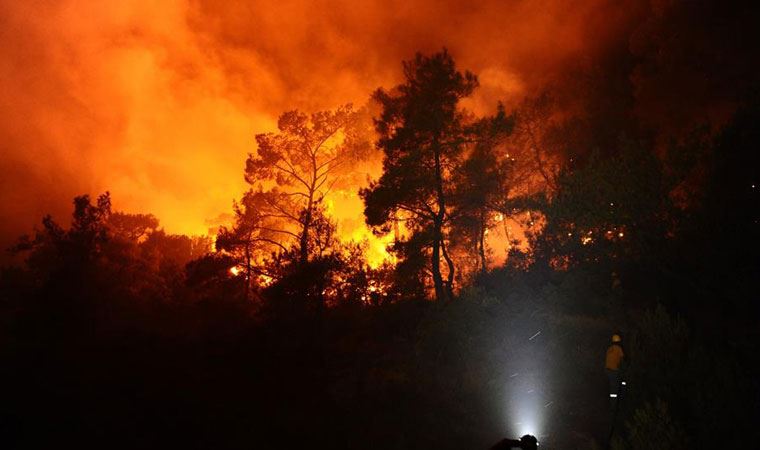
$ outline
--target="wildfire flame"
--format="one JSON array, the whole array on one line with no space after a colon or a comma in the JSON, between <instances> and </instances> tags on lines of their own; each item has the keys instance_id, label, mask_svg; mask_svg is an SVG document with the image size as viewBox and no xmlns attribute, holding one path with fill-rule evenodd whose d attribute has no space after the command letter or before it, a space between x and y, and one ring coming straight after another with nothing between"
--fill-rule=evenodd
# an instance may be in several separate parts
<instances>
[{"instance_id":1,"label":"wildfire flame","mask_svg":"<svg viewBox=\"0 0 760 450\"><path fill-rule=\"evenodd\" d=\"M275 130L278 114L296 108L307 112L328 109L347 102L363 106L373 89L398 83L400 62L420 50L426 52L448 45L462 67L478 73L481 88L464 105L475 113L491 112L497 99L516 104L526 92L535 91L536 53L548 72L564 65L574 55L595 51L597 45L584 37L589 29L613 29L616 25L598 11L598 1L576 2L573 14L557 22L557 14L566 9L562 1L539 6L525 1L519 8L495 2L476 9L452 4L437 10L442 16L430 18L430 4L405 9L402 14L386 2L370 1L357 8L339 4L313 10L306 1L288 0L262 8L250 8L243 2L137 0L115 4L86 0L64 0L56 2L8 2L0 11L5 43L0 51L0 134L9 158L0 161L10 189L0 189L2 239L15 239L47 212L62 218L75 195L111 191L115 207L126 212L155 214L167 232L204 236L224 221L217 219L247 188L241 176L246 155L254 150L253 134ZM363 225L362 206L355 192L378 173L368 169L358 182L344 188L350 195L333 197L332 213L343 241L367 241L367 263L375 268L390 257L385 249L394 237L377 238ZM506 39L502 24L511 22L513 32Z\"/></svg>"}]
</instances>

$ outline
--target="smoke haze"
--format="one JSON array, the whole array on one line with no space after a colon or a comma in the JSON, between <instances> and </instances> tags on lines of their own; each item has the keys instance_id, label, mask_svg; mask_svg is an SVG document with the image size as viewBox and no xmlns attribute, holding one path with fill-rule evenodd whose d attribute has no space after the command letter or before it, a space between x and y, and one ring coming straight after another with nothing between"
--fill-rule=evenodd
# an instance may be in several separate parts
<instances>
[{"instance_id":1,"label":"smoke haze","mask_svg":"<svg viewBox=\"0 0 760 450\"><path fill-rule=\"evenodd\" d=\"M195 234L207 232L208 220L230 210L231 201L245 190L242 173L246 153L254 151L253 134L274 130L277 116L285 110L331 108L349 101L361 106L378 86L390 87L401 80L400 61L411 57L415 51L432 52L447 46L459 65L480 75L481 87L467 106L479 112L491 111L498 99L510 103L566 76L567 66L590 65L613 48L628 49L630 32L649 8L648 2L595 0L538 2L525 0L468 2L446 1L285 1L274 2L190 0L103 2L86 0L2 2L0 6L0 116L0 240L5 246L49 212L64 221L73 195L111 191L117 210L154 213L169 232ZM361 207L344 215L361 215Z\"/></svg>"}]
</instances>

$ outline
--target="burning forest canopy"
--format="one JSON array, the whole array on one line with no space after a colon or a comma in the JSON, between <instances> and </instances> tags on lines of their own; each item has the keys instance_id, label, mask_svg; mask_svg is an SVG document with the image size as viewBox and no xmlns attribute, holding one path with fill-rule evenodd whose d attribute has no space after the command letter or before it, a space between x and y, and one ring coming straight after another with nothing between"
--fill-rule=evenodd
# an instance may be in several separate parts
<instances>
[{"instance_id":1,"label":"burning forest canopy","mask_svg":"<svg viewBox=\"0 0 760 450\"><path fill-rule=\"evenodd\" d=\"M551 194L553 178L562 163L585 158L593 150L609 151L623 135L640 136L660 144L684 138L701 124L716 127L725 122L748 87L758 64L746 34L754 15L743 6L721 6L707 2L612 1L414 2L280 2L275 6L246 1L223 2L174 0L162 3L135 1L111 5L89 1L37 2L1 2L0 9L4 45L0 55L2 92L0 221L3 247L7 247L48 212L59 218L67 217L71 198L83 193L111 192L116 209L133 213L153 213L168 233L195 235L215 234L219 225L231 226L231 204L249 188L242 175L247 154L256 152L255 134L276 132L280 115L293 109L309 114L353 103L356 109L369 108L363 119L368 127L379 112L369 96L378 87L390 88L403 81L400 62L411 58L417 50L429 55L446 47L460 68L477 74L479 85L461 104L475 116L494 114L499 101L516 120L515 130L501 158L513 158L522 150L535 166L524 177L522 189ZM341 177L323 203L327 215L337 221L342 239L369 240L369 260L374 266L388 256L384 249L391 239L378 240L364 223L359 190L381 174L382 151L376 150L341 170ZM525 249L525 224L535 220L523 215L509 224L489 229L494 265L502 262L513 238Z\"/></svg>"}]
</instances>

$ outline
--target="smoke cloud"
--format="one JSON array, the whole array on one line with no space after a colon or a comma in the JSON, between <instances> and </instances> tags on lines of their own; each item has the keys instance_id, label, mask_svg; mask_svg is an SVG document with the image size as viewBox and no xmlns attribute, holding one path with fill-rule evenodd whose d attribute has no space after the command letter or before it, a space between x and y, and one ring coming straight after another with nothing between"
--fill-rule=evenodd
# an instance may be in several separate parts
<instances>
[{"instance_id":1,"label":"smoke cloud","mask_svg":"<svg viewBox=\"0 0 760 450\"><path fill-rule=\"evenodd\" d=\"M0 156L0 242L5 246L49 212L65 222L73 195L111 191L117 210L154 213L170 233L206 233L209 219L230 210L231 201L245 191L242 170L247 153L254 151L253 134L273 130L279 113L294 108L311 110L334 107L345 102L365 103L373 89L392 86L401 80L400 62L418 51L433 52L447 46L461 68L478 73L482 86L467 105L479 112L492 111L497 100L512 102L566 76L565 67L594 61L612 46L627 48L627 36L647 2L601 0L565 1L499 0L474 2L386 0L280 1L276 2L196 0L104 2L92 0L28 1L0 1ZM344 215L361 215L360 206Z\"/></svg>"}]
</instances>

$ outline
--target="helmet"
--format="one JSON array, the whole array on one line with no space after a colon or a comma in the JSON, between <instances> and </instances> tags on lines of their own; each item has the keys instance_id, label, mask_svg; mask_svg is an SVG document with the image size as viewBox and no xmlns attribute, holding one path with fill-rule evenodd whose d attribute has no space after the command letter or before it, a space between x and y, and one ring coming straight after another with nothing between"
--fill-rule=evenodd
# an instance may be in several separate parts
<instances>
[{"instance_id":1,"label":"helmet","mask_svg":"<svg viewBox=\"0 0 760 450\"><path fill-rule=\"evenodd\" d=\"M618 334L613 334L612 337L612 342L615 343L620 343L622 340L620 335Z\"/></svg>"}]
</instances>

